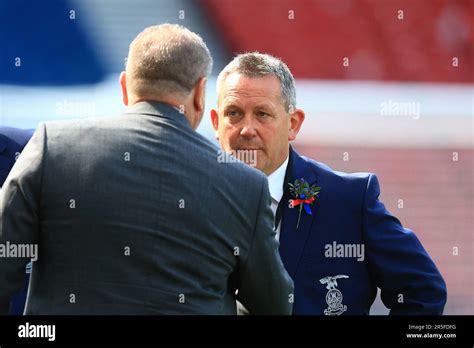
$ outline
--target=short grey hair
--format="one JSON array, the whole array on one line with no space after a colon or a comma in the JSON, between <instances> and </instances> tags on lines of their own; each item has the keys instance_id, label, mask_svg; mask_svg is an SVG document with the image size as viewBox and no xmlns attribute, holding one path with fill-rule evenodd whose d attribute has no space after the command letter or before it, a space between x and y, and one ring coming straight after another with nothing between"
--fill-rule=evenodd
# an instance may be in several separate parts
<instances>
[{"instance_id":1,"label":"short grey hair","mask_svg":"<svg viewBox=\"0 0 474 348\"><path fill-rule=\"evenodd\" d=\"M146 28L134 39L130 45L128 57L126 61L127 84L132 92L140 96L149 95L163 95L175 92L189 94L199 79L209 76L212 66L212 57L205 43L199 35L182 26L173 24L163 24Z\"/></svg>"},{"instance_id":2,"label":"short grey hair","mask_svg":"<svg viewBox=\"0 0 474 348\"><path fill-rule=\"evenodd\" d=\"M239 73L249 77L262 77L271 74L276 76L280 82L281 88L281 96L286 109L289 113L293 111L291 109L296 107L296 94L294 77L286 64L280 59L268 54L264 54L257 52L250 52L237 55L220 73L217 80L217 92L218 94L227 76L233 73Z\"/></svg>"}]
</instances>

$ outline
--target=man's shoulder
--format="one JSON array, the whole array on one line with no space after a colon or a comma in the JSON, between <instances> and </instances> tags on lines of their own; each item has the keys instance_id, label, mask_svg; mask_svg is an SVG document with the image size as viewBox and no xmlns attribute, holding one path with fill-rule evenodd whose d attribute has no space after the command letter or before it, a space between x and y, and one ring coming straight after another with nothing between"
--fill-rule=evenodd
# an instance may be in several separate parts
<instances>
[{"instance_id":1,"label":"man's shoulder","mask_svg":"<svg viewBox=\"0 0 474 348\"><path fill-rule=\"evenodd\" d=\"M262 172L244 163L239 161L231 155L223 151L214 143L202 135L195 131L190 130L183 132L176 132L176 139L172 138L176 142L176 146L181 146L188 154L192 154L193 160L197 161L205 165L208 171L213 171L220 176L228 175L238 183L244 185L251 182L256 182L260 183L267 178ZM45 130L48 141L60 138L62 143L66 139L70 142L76 142L80 140L95 138L103 136L112 141L111 138L124 136L122 129L125 133L132 129L138 128L143 129L148 125L146 120L127 113L115 116L100 117L69 120L49 121L44 123Z\"/></svg>"},{"instance_id":2,"label":"man's shoulder","mask_svg":"<svg viewBox=\"0 0 474 348\"><path fill-rule=\"evenodd\" d=\"M299 155L299 156L305 163L309 167L316 172L319 176L323 176L328 179L344 181L350 182L353 181L368 181L369 177L376 174L369 172L354 172L350 173L337 170L333 169L328 165L305 156Z\"/></svg>"},{"instance_id":3,"label":"man's shoulder","mask_svg":"<svg viewBox=\"0 0 474 348\"><path fill-rule=\"evenodd\" d=\"M305 171L311 171L320 186L337 193L342 196L350 195L353 196L365 195L371 177L376 177L375 173L367 172L353 172L351 173L335 170L328 165L305 156L297 155L299 157L297 165L305 167Z\"/></svg>"},{"instance_id":4,"label":"man's shoulder","mask_svg":"<svg viewBox=\"0 0 474 348\"><path fill-rule=\"evenodd\" d=\"M0 129L0 144L4 147L10 143L14 144L20 148L24 147L31 137L34 131L30 129L23 129L11 127L1 126Z\"/></svg>"},{"instance_id":5,"label":"man's shoulder","mask_svg":"<svg viewBox=\"0 0 474 348\"><path fill-rule=\"evenodd\" d=\"M139 120L123 114L112 116L95 117L75 119L47 121L39 125L37 131L43 132L47 144L51 146L59 145L63 146L93 143L106 141L107 143L123 141L126 137L126 133L131 129L136 129L138 124Z\"/></svg>"},{"instance_id":6,"label":"man's shoulder","mask_svg":"<svg viewBox=\"0 0 474 348\"><path fill-rule=\"evenodd\" d=\"M212 149L210 153L215 159L214 168L220 173L229 177L238 182L241 189L245 189L247 185L253 182L260 184L268 179L265 174L256 168L241 161L232 155L228 153L211 143ZM252 185L251 189L255 189Z\"/></svg>"},{"instance_id":7,"label":"man's shoulder","mask_svg":"<svg viewBox=\"0 0 474 348\"><path fill-rule=\"evenodd\" d=\"M95 117L75 119L47 121L43 123L45 129L47 133L54 132L68 132L87 131L105 129L116 128L120 127L121 123L119 122L124 115L120 115L116 116Z\"/></svg>"}]
</instances>

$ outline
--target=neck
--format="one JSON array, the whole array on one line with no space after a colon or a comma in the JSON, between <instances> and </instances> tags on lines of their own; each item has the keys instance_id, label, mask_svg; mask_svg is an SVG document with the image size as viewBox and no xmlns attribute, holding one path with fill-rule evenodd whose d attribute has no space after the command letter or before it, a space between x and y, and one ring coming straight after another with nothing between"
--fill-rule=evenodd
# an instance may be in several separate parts
<instances>
[{"instance_id":1,"label":"neck","mask_svg":"<svg viewBox=\"0 0 474 348\"><path fill-rule=\"evenodd\" d=\"M269 176L275 172L289 157L289 152L287 152L285 157L280 161L278 163L272 170L265 174L268 176Z\"/></svg>"},{"instance_id":2,"label":"neck","mask_svg":"<svg viewBox=\"0 0 474 348\"><path fill-rule=\"evenodd\" d=\"M195 129L194 124L194 119L191 115L187 110L191 110L189 109L187 101L181 98L177 98L172 96L166 96L162 97L136 97L130 98L129 102L129 106L136 104L140 102L151 102L153 101L163 103L174 107L179 110L188 121L193 129Z\"/></svg>"}]
</instances>

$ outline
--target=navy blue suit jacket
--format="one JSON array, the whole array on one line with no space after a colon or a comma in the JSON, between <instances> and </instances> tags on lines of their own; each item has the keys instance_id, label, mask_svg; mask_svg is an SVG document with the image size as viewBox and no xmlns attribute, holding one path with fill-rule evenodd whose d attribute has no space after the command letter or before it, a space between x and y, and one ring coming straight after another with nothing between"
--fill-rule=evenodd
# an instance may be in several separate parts
<instances>
[{"instance_id":1,"label":"navy blue suit jacket","mask_svg":"<svg viewBox=\"0 0 474 348\"><path fill-rule=\"evenodd\" d=\"M359 315L368 314L377 292L377 287L381 288L381 299L391 314L401 315L422 314L442 314L446 300L446 285L439 271L413 232L403 227L398 219L390 214L378 199L380 192L378 180L374 174L366 173L348 174L332 170L324 164L299 156L290 146L290 156L284 184L284 194L277 211L277 219L281 218L280 252L283 262L294 282L295 288L293 314L330 315ZM288 202L291 198L287 184L301 178L321 188L319 196L311 207L312 215L307 214L303 208L299 225L296 229L299 209L289 207ZM334 250L346 250L346 244L349 248L364 245L364 257L347 257L355 254L350 252L339 258Z\"/></svg>"},{"instance_id":2,"label":"navy blue suit jacket","mask_svg":"<svg viewBox=\"0 0 474 348\"><path fill-rule=\"evenodd\" d=\"M33 134L33 130L26 130L8 127L0 127L0 184L2 187L4 182L15 162L16 157L23 149Z\"/></svg>"},{"instance_id":3,"label":"navy blue suit jacket","mask_svg":"<svg viewBox=\"0 0 474 348\"><path fill-rule=\"evenodd\" d=\"M3 186L3 184L14 164L17 157L26 145L35 130L26 130L8 127L0 127L0 186ZM23 286L20 292L12 298L9 312L10 314L19 315L23 314L25 305L29 281L29 274L26 273Z\"/></svg>"}]
</instances>

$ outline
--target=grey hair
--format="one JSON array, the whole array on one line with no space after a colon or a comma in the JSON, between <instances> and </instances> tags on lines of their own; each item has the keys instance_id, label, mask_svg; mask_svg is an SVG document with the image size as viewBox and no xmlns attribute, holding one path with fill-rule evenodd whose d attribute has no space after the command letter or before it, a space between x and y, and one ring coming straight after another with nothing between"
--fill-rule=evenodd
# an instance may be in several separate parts
<instances>
[{"instance_id":1,"label":"grey hair","mask_svg":"<svg viewBox=\"0 0 474 348\"><path fill-rule=\"evenodd\" d=\"M130 83L133 92L140 96L147 95L161 95L175 92L188 94L193 88L199 79L207 77L211 72L213 61L210 53L205 43L199 35L182 26L173 24L161 24L163 25L152 26L147 28L137 35L130 45L128 57L126 63L127 85Z\"/></svg>"},{"instance_id":2,"label":"grey hair","mask_svg":"<svg viewBox=\"0 0 474 348\"><path fill-rule=\"evenodd\" d=\"M261 77L270 74L272 74L276 76L280 82L281 88L281 96L286 109L290 113L296 106L296 94L294 77L286 64L280 59L268 54L264 54L257 52L250 52L237 55L220 73L217 80L217 91L218 95L222 84L229 74L238 73L248 77Z\"/></svg>"}]
</instances>

